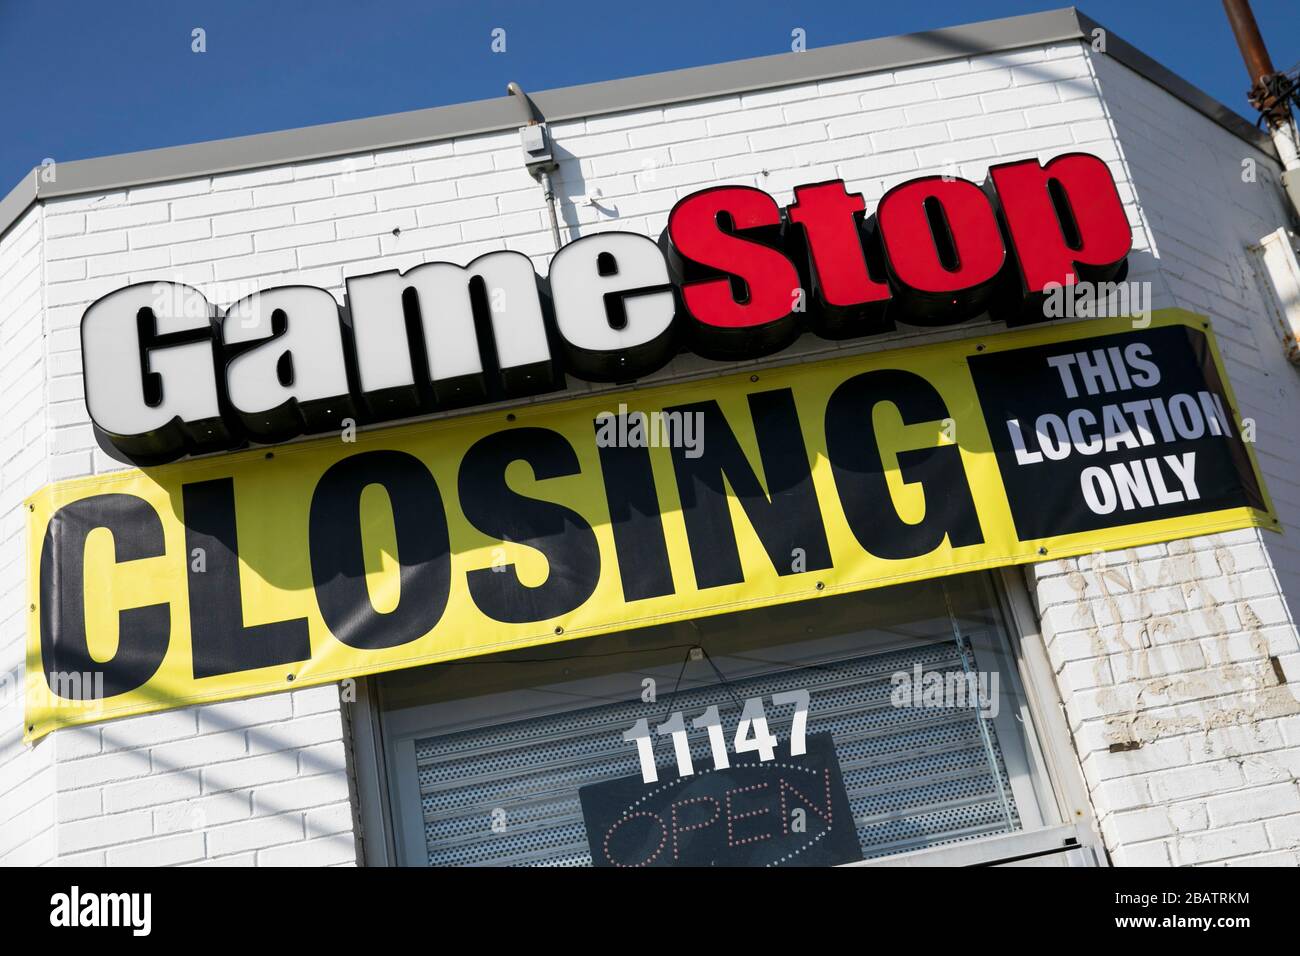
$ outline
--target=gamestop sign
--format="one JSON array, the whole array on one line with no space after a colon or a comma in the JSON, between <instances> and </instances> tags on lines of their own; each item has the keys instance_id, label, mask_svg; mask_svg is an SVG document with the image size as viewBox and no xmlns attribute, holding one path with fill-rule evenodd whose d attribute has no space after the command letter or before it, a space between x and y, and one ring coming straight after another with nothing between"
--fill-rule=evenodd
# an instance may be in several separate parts
<instances>
[{"instance_id":1,"label":"gamestop sign","mask_svg":"<svg viewBox=\"0 0 1300 956\"><path fill-rule=\"evenodd\" d=\"M837 180L800 186L786 209L761 189L725 185L695 192L675 204L659 242L628 232L606 232L577 239L557 252L543 281L527 256L511 251L490 252L464 266L442 262L349 278L342 308L327 290L299 284L261 290L219 310L194 289L162 281L128 286L96 300L86 311L81 327L87 405L94 425L126 456L141 463L340 429L346 421L375 422L563 388L566 373L596 382L629 381L651 374L685 348L718 361L751 358L780 351L805 332L836 339L888 332L897 324L945 327L986 312L1012 326L1043 320L1042 297L1061 286L1122 278L1132 239L1128 220L1106 163L1092 155L1072 152L1042 165L1034 159L994 166L983 186L960 178L925 176L892 188L868 217L864 199Z\"/></svg>"}]
</instances>

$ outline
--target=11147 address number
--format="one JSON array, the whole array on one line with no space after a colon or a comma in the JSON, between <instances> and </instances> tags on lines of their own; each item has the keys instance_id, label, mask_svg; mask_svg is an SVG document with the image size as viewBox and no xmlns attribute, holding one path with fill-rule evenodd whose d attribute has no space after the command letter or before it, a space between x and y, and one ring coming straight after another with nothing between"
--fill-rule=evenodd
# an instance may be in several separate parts
<instances>
[{"instance_id":1,"label":"11147 address number","mask_svg":"<svg viewBox=\"0 0 1300 956\"><path fill-rule=\"evenodd\" d=\"M754 697L745 701L731 746L736 754L757 752L761 761L773 761L778 740L769 730L762 697ZM801 689L773 694L771 698L774 706L791 704L795 707L790 736L790 757L806 754L806 730L810 696L807 690ZM671 736L679 776L686 777L695 774L683 713L679 711L673 713L669 719L655 727L654 735ZM692 721L692 728L707 731L715 771L729 768L730 761L718 706L713 704ZM651 732L647 718L642 718L623 734L622 740L636 743L643 783L657 783L658 775Z\"/></svg>"}]
</instances>

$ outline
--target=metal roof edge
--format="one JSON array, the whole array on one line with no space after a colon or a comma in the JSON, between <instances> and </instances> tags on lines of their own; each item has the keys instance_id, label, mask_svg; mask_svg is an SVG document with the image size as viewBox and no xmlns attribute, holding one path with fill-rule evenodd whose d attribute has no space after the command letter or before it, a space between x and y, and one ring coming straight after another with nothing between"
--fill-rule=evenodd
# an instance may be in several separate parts
<instances>
[{"instance_id":1,"label":"metal roof edge","mask_svg":"<svg viewBox=\"0 0 1300 956\"><path fill-rule=\"evenodd\" d=\"M1047 11L903 35L859 41L819 48L542 91L531 96L549 121L560 121L854 75L1070 40L1088 41L1099 24L1072 6ZM0 238L36 201L113 190L419 144L450 138L512 129L522 125L521 106L512 96L252 135L59 163L56 182L44 182L37 168L0 200ZM1246 120L1107 30L1105 52L1212 120L1271 155L1275 154L1270 139Z\"/></svg>"}]
</instances>

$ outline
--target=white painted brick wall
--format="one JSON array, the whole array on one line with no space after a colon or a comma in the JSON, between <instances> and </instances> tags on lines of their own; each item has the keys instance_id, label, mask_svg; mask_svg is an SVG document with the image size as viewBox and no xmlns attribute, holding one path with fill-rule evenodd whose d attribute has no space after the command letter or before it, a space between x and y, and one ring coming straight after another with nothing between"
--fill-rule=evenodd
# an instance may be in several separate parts
<instances>
[{"instance_id":1,"label":"white painted brick wall","mask_svg":"<svg viewBox=\"0 0 1300 956\"><path fill-rule=\"evenodd\" d=\"M171 711L60 731L35 749L54 744L59 858L67 863L119 865L286 862L297 859L323 863L356 863L356 852L338 689L331 685L263 697Z\"/></svg>"},{"instance_id":2,"label":"white painted brick wall","mask_svg":"<svg viewBox=\"0 0 1300 956\"><path fill-rule=\"evenodd\" d=\"M1238 395L1273 440L1288 417L1253 375L1266 356L1236 244L1226 243L1220 225L1244 243L1280 214L1264 184L1251 194L1223 188L1247 147L1137 76L1071 43L553 124L560 169L556 177L565 239L609 228L658 236L674 201L703 186L729 182L760 186L788 204L795 185L841 176L872 204L890 187L919 173L949 168L978 182L991 163L1084 148L1110 161L1137 234L1132 276L1156 283L1160 305L1179 304L1211 313L1220 328ZM4 661L21 669L23 602L22 516L11 505L44 481L119 469L92 441L82 397L77 326L87 302L127 283L161 279L191 283L220 304L288 280L325 286L342 299L344 277L441 258L461 262L496 248L524 251L544 273L551 248L540 190L520 165L516 133L510 132L50 202L0 244L0 288L24 290L6 297L0 333L27 357L0 367L17 409L2 430L5 519ZM1030 571L1049 651L1107 844L1119 862L1201 863L1238 859L1293 862L1300 831L1294 798L1300 730L1290 692L1271 683L1270 653L1299 673L1295 628L1279 595L1278 575L1293 598L1300 583L1298 553L1250 532L1119 553L1101 578L1071 562L1049 562ZM29 752L16 743L17 709L0 710L0 859L92 863L335 864L357 862L342 714L336 690L328 687L61 730ZM976 334L974 327L834 344L807 337L774 361L783 362ZM1278 507L1294 532L1300 506L1290 448L1260 443ZM653 381L714 374L717 365L682 355ZM1138 750L1111 754L1109 744L1146 734ZM574 381L573 393L601 388Z\"/></svg>"},{"instance_id":3,"label":"white painted brick wall","mask_svg":"<svg viewBox=\"0 0 1300 956\"><path fill-rule=\"evenodd\" d=\"M33 751L23 746L23 689L26 651L27 593L24 498L51 480L45 446L47 429L46 344L42 325L45 259L43 253L44 211L38 208L29 211L0 241L0 391L6 411L0 418L0 862L28 865L46 864L55 857L54 757L52 747Z\"/></svg>"}]
</instances>

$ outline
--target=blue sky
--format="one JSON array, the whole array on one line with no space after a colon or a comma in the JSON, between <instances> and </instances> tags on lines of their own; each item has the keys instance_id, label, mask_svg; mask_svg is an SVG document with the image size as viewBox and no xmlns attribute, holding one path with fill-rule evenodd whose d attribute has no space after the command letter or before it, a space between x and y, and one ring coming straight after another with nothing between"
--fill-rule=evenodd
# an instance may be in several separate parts
<instances>
[{"instance_id":1,"label":"blue sky","mask_svg":"<svg viewBox=\"0 0 1300 956\"><path fill-rule=\"evenodd\" d=\"M534 90L789 51L791 30L803 28L810 48L1064 6L1048 0L932 0L924 4L837 0L657 0L653 3L552 0L548 3L418 0L0 0L0 102L6 135L0 136L0 196L47 156L62 161L300 126L502 95L509 79ZM1221 6L1216 0L1087 0L1079 8L1184 77L1253 120L1245 99L1246 75ZM1279 69L1300 60L1294 0L1255 0L1253 7ZM206 53L192 53L191 30L206 30ZM506 52L492 53L492 30L505 29Z\"/></svg>"}]
</instances>

